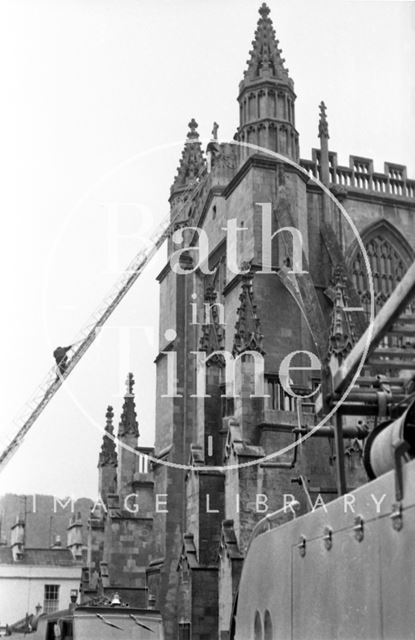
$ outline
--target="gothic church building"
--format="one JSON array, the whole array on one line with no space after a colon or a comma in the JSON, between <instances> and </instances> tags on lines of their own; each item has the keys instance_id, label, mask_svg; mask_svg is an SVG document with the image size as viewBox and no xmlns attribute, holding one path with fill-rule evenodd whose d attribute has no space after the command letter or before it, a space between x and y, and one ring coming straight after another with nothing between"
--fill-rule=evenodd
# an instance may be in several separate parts
<instances>
[{"instance_id":1,"label":"gothic church building","mask_svg":"<svg viewBox=\"0 0 415 640\"><path fill-rule=\"evenodd\" d=\"M288 494L299 503L298 513L305 513L317 495L327 502L337 496L333 437L311 437L295 447L296 441L316 421L314 401L331 353L345 354L364 330L371 310L367 260L371 266L377 310L381 307L414 259L415 243L415 181L407 178L405 166L385 161L383 173L374 172L372 159L350 155L349 166L339 166L336 152L330 149L325 104L321 103L318 130L319 144L308 161L300 158L296 124L294 83L284 64L267 5L262 5L247 68L239 85L239 125L232 143L219 143L216 126L206 152L202 148L195 120L191 121L170 196L172 227L168 240L168 261L158 277L160 292L159 350L157 357L156 433L154 449L140 447L132 378L130 374L118 431L118 451L111 437L114 433L112 408L107 410L107 425L99 461L99 488L106 508L94 513L90 523L88 565L83 572L83 599L117 591L124 601L161 610L167 640L230 638L232 605L251 532L267 511L280 510ZM347 485L353 489L365 481L358 442L345 440ZM338 321L339 290L348 306L357 309ZM300 285L295 273L307 272ZM139 509L135 509L134 495L138 495ZM367 253L362 251L355 228Z\"/></svg>"}]
</instances>

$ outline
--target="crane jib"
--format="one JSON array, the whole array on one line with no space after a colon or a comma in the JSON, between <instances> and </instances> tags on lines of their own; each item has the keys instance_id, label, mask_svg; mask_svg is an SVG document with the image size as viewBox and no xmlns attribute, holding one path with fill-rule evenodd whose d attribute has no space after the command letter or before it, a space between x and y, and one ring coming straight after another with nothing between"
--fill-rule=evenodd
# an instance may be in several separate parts
<instances>
[{"instance_id":1,"label":"crane jib","mask_svg":"<svg viewBox=\"0 0 415 640\"><path fill-rule=\"evenodd\" d=\"M138 278L149 261L161 247L176 223L190 207L193 199L205 185L208 177L206 172L200 178L183 207L179 209L173 218L168 214L157 227L150 237L150 245L147 249L140 251L127 268L98 308L91 316L88 323L80 331L81 338L76 340L71 344L80 344L68 362L66 369L62 372L57 372L56 367L51 368L44 381L36 390L31 399L27 402L23 411L14 423L18 429L0 455L0 472L10 460L22 443L26 434L66 379L95 340L103 326Z\"/></svg>"}]
</instances>

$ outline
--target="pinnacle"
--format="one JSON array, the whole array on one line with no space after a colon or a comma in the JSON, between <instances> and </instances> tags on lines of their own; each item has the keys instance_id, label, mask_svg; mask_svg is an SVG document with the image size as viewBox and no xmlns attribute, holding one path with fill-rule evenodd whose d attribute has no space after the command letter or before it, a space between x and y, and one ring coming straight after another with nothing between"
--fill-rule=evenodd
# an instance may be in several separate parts
<instances>
[{"instance_id":1,"label":"pinnacle","mask_svg":"<svg viewBox=\"0 0 415 640\"><path fill-rule=\"evenodd\" d=\"M99 466L115 466L117 461L116 449L114 440L113 439L113 417L114 415L112 406L108 406L106 414L106 423L105 430L102 443L101 450L99 457Z\"/></svg>"},{"instance_id":2,"label":"pinnacle","mask_svg":"<svg viewBox=\"0 0 415 640\"><path fill-rule=\"evenodd\" d=\"M105 430L110 433L112 434L113 432L113 420L114 414L112 405L107 407L106 418L106 425Z\"/></svg>"},{"instance_id":3,"label":"pinnacle","mask_svg":"<svg viewBox=\"0 0 415 640\"><path fill-rule=\"evenodd\" d=\"M247 62L248 66L244 76L243 84L247 84L262 78L274 78L289 83L293 82L289 79L288 70L284 66L285 59L281 57L282 50L278 48L279 42L276 38L276 36L272 21L269 16L270 10L267 4L263 3L259 10L260 17L257 24L257 28L255 32L255 38L252 42L252 48L250 52L250 58Z\"/></svg>"},{"instance_id":4,"label":"pinnacle","mask_svg":"<svg viewBox=\"0 0 415 640\"><path fill-rule=\"evenodd\" d=\"M206 165L206 162L201 149L201 143L199 139L199 133L197 132L198 124L193 117L188 125L189 129L175 179L171 190L173 193L176 189L180 189L187 186L200 176Z\"/></svg>"},{"instance_id":5,"label":"pinnacle","mask_svg":"<svg viewBox=\"0 0 415 640\"><path fill-rule=\"evenodd\" d=\"M132 435L136 438L139 436L138 423L136 415L135 404L133 389L134 383L135 385L133 374L129 372L126 382L126 395L125 393L121 417L119 425L118 435L119 439L120 437Z\"/></svg>"},{"instance_id":6,"label":"pinnacle","mask_svg":"<svg viewBox=\"0 0 415 640\"><path fill-rule=\"evenodd\" d=\"M319 124L319 138L320 138L324 137L328 139L329 137L328 127L328 123L326 111L326 106L323 100L320 104L319 107L320 111Z\"/></svg>"}]
</instances>

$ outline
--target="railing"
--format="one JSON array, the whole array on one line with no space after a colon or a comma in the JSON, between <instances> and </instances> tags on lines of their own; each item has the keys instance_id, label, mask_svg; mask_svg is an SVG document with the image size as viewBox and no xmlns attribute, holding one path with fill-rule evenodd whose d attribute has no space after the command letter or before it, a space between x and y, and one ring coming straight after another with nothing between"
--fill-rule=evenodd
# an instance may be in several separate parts
<instances>
[{"instance_id":1,"label":"railing","mask_svg":"<svg viewBox=\"0 0 415 640\"><path fill-rule=\"evenodd\" d=\"M384 164L385 173L373 172L373 163L372 159L355 156L349 156L349 166L341 166L337 164L337 153L329 151L329 172L331 184L371 192L411 199L415 199L415 181L407 178L406 166L389 163ZM321 153L319 149L312 149L312 160L300 159L300 164L311 177L321 178L321 168L320 157Z\"/></svg>"}]
</instances>

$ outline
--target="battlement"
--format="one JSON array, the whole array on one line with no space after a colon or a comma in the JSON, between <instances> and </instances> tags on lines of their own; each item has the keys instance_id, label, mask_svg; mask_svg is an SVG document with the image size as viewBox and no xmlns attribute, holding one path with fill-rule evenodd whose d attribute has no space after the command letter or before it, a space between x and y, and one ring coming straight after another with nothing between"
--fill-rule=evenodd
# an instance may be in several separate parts
<instances>
[{"instance_id":1,"label":"battlement","mask_svg":"<svg viewBox=\"0 0 415 640\"><path fill-rule=\"evenodd\" d=\"M415 180L407 179L407 166L388 162L384 162L384 173L373 171L373 160L365 157L349 155L349 166L339 166L336 152L329 151L329 171L331 184L378 194L411 199L415 199ZM312 160L300 159L300 165L312 176L321 180L320 149L312 149Z\"/></svg>"}]
</instances>

